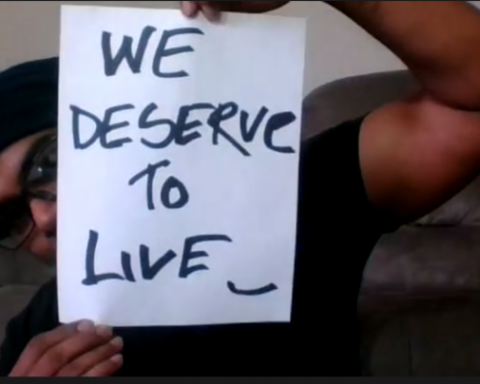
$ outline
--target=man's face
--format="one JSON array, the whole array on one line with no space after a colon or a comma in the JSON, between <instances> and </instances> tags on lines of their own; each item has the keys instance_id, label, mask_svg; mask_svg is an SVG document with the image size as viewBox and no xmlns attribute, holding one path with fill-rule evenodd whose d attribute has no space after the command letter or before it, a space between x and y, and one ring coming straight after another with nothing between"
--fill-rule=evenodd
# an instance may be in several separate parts
<instances>
[{"instance_id":1,"label":"man's face","mask_svg":"<svg viewBox=\"0 0 480 384\"><path fill-rule=\"evenodd\" d=\"M21 247L44 261L50 262L54 260L56 247L56 139L54 130L49 130L24 138L4 150L0 155L0 246L10 249Z\"/></svg>"}]
</instances>

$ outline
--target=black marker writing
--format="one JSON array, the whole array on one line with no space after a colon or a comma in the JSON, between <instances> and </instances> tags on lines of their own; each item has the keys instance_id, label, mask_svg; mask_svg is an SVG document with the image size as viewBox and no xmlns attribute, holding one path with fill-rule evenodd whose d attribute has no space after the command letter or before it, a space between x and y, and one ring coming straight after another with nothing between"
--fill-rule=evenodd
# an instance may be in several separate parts
<instances>
[{"instance_id":1,"label":"black marker writing","mask_svg":"<svg viewBox=\"0 0 480 384\"><path fill-rule=\"evenodd\" d=\"M145 147L153 149L162 149L174 144L180 146L184 146L206 135L205 127L210 128L212 145L220 145L220 142L227 143L245 156L251 155L247 147L257 137L261 126L263 125L263 142L266 148L272 151L284 154L291 154L295 152L291 146L283 146L274 142L274 134L287 127L297 119L294 113L289 111L274 113L267 117L269 110L265 107L261 107L258 112L252 115L232 101L215 106L210 103L198 103L180 106L176 119L151 117L159 109L156 104L152 103L141 109L137 120L132 124L127 120L121 118L121 112L137 108L132 104L125 104L112 107L105 110L101 118L92 113L77 106L71 105L72 119L73 141L75 149L84 150L98 142L103 149L116 149L133 142L126 129L123 137L115 139L108 139L108 134L113 131L135 126L142 130L159 134L163 138L155 140L143 136L140 141ZM82 136L82 118L93 123L93 131L86 140ZM230 121L235 121L238 125L237 134L226 130L225 124ZM194 112L207 114L205 120L191 118Z\"/></svg>"},{"instance_id":2,"label":"black marker writing","mask_svg":"<svg viewBox=\"0 0 480 384\"><path fill-rule=\"evenodd\" d=\"M116 54L112 54L112 33L103 31L101 39L101 48L103 56L104 66L104 72L106 76L115 76L122 62L125 60L132 73L136 74L141 73L143 61L150 40L157 28L150 26L146 26L141 32L135 53L133 51L133 38L130 36L124 36L119 49ZM176 36L183 35L204 35L203 31L197 28L177 28L179 29L165 30L162 32L161 37L154 54L152 65L152 73L159 78L178 78L187 77L188 73L183 70L179 70L175 72L162 72L161 67L162 59L183 53L194 52L194 49L189 45L167 48L170 39Z\"/></svg>"},{"instance_id":3,"label":"black marker writing","mask_svg":"<svg viewBox=\"0 0 480 384\"><path fill-rule=\"evenodd\" d=\"M203 242L223 241L228 242L233 242L228 236L224 235L213 235L199 235L187 238L185 242L183 255L179 272L179 278L186 278L193 273L197 271L206 270L210 269L204 264L189 265L189 261L197 258L210 256L205 251L201 250L194 251L193 248L195 244Z\"/></svg>"},{"instance_id":4,"label":"black marker writing","mask_svg":"<svg viewBox=\"0 0 480 384\"><path fill-rule=\"evenodd\" d=\"M246 289L238 289L233 282L229 281L228 280L227 285L228 289L233 293L237 295L252 296L264 295L278 289L278 288L275 284L271 283L262 287L254 289L244 290Z\"/></svg>"},{"instance_id":5,"label":"black marker writing","mask_svg":"<svg viewBox=\"0 0 480 384\"><path fill-rule=\"evenodd\" d=\"M178 209L183 207L189 202L189 194L185 186L181 181L171 175L164 183L161 188L160 197L161 202L164 207L170 209ZM135 175L130 179L128 184L131 186L144 177L146 178L146 192L147 208L154 211L155 207L153 196L154 182L157 170L162 167L167 167L170 165L170 161L164 160L154 164L149 164L146 168ZM172 200L172 195L173 191L178 191L178 197L176 200Z\"/></svg>"},{"instance_id":6,"label":"black marker writing","mask_svg":"<svg viewBox=\"0 0 480 384\"><path fill-rule=\"evenodd\" d=\"M197 140L207 138L213 146L227 145L246 157L251 156L250 145L257 140L262 140L264 147L271 151L283 154L292 154L296 151L290 146L281 144L276 134L296 121L297 117L290 111L271 112L267 107L261 105L257 111L248 111L232 100L218 103L200 102L180 106L173 117L162 116L162 109L155 103L140 107L128 102L108 108L99 115L71 104L74 149L85 150L95 145L107 150L117 149L134 142L138 136L140 144L149 149L160 150L173 145L184 147ZM152 280L180 255L178 277L184 279L196 272L209 270L208 265L197 261L210 255L204 250L198 249L200 243L217 242L233 242L229 236L222 234L206 234L187 237L184 241L182 253L177 254L172 248L163 254L152 257L150 247L140 243L137 256L127 251L120 251L119 259L121 272L96 273L95 266L99 233L90 229L85 256L85 277L81 283L87 286L96 285L103 281L118 280L134 283L139 279ZM112 47L113 34L106 31L101 34L101 48L104 74L108 77L116 76L125 64L133 75L145 71L144 61L157 29L152 26L145 26L135 42L133 36L122 36L119 46L116 50ZM175 37L186 35L204 36L204 32L197 28L180 28L162 31L152 56L151 73L158 78L171 79L189 77L188 73L181 67L167 73L164 63L165 59L179 54L195 52L192 46L171 43ZM188 204L190 196L185 184L175 176L167 176L159 191L159 200L166 209L180 209ZM154 186L158 170L170 167L170 161L165 159L154 164L150 164L130 178L128 183L131 187L145 178L147 210L155 210ZM254 289L241 289L229 280L226 285L230 292L236 295L252 296L266 294L279 288L273 283ZM140 277L134 274L134 257L138 258ZM137 115L133 120L125 117L126 113ZM89 135L84 123L90 123L91 131ZM132 129L137 129L141 131L132 135ZM110 134L115 131L115 139ZM161 96L168 98L167 94Z\"/></svg>"},{"instance_id":7,"label":"black marker writing","mask_svg":"<svg viewBox=\"0 0 480 384\"><path fill-rule=\"evenodd\" d=\"M89 237L86 250L85 277L82 281L82 284L87 285L93 285L97 284L102 281L111 280L125 280L125 277L117 273L111 273L95 274L95 261L96 249L98 241L98 233L94 231L89 231ZM124 260L130 256L122 251L122 266L125 267L125 263L128 267L129 265L128 260ZM128 273L131 277L133 274L130 267Z\"/></svg>"},{"instance_id":8,"label":"black marker writing","mask_svg":"<svg viewBox=\"0 0 480 384\"><path fill-rule=\"evenodd\" d=\"M135 107L131 104L125 104L108 108L105 112L103 119L100 119L93 114L75 106L71 106L73 134L74 145L76 149L87 149L97 141L95 140L99 140L102 147L106 149L112 149L121 147L125 144L132 142L130 138L126 137L110 141L107 140L107 134L115 130L125 128L131 125L126 121L122 121L118 123L115 123L111 121L114 114L118 112L128 110ZM81 142L80 135L80 117L82 116L87 117L95 123L95 130L93 135L84 143Z\"/></svg>"},{"instance_id":9,"label":"black marker writing","mask_svg":"<svg viewBox=\"0 0 480 384\"><path fill-rule=\"evenodd\" d=\"M132 267L132 255L124 250L120 254L122 274L120 273L112 272L97 274L95 268L96 251L99 238L98 232L90 230L86 249L85 268L85 277L82 281L82 285L89 286L96 285L103 281L112 280L119 280L131 282L133 283L137 281L134 275ZM219 241L231 243L233 241L229 236L220 234L211 234L207 235L200 235L188 237L185 239L178 273L178 277L184 279L196 272L205 271L209 269L205 264L191 264L192 260L203 257L208 257L209 255L206 251L193 249L196 244L203 242L217 242ZM145 280L153 280L158 274L162 270L177 257L177 253L172 250L166 252L154 262L151 260L149 247L145 245L139 245L139 261L142 279Z\"/></svg>"}]
</instances>

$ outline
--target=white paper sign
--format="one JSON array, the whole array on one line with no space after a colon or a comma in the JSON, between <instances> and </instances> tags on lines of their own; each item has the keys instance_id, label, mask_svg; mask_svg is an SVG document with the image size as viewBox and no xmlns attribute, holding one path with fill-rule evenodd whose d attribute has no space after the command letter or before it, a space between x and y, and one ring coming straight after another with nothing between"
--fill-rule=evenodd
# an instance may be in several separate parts
<instances>
[{"instance_id":1,"label":"white paper sign","mask_svg":"<svg viewBox=\"0 0 480 384\"><path fill-rule=\"evenodd\" d=\"M221 25L184 18L179 11L79 6L63 6L62 10L59 121L58 280L60 321L69 322L84 318L114 326L189 325L258 322L285 322L290 320L295 248L300 128L305 40L305 20L259 15L229 15Z\"/></svg>"}]
</instances>

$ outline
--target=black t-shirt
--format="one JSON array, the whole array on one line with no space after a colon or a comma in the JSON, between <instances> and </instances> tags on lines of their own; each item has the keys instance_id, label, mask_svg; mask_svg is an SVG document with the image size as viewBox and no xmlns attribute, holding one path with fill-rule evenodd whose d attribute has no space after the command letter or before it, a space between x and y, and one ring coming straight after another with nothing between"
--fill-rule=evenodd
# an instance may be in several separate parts
<instances>
[{"instance_id":1,"label":"black t-shirt","mask_svg":"<svg viewBox=\"0 0 480 384\"><path fill-rule=\"evenodd\" d=\"M357 315L357 300L365 264L374 246L382 234L395 228L394 223L381 216L369 204L363 184L359 162L359 135L362 118L328 130L304 143L301 154L296 254L292 316L290 323L272 324L254 324L176 327L115 328L114 332L124 338L124 365L118 376L209 375L316 375L321 376L346 375L361 375ZM41 288L26 309L8 324L5 341L1 349L0 374L7 375L28 343L34 336L56 328L58 323L56 284L52 281Z\"/></svg>"}]
</instances>

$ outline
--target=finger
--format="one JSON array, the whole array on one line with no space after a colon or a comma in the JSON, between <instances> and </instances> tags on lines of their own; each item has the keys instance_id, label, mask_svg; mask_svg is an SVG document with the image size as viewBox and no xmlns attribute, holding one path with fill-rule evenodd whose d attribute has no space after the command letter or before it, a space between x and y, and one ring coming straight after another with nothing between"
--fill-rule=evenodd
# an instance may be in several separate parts
<instances>
[{"instance_id":1,"label":"finger","mask_svg":"<svg viewBox=\"0 0 480 384\"><path fill-rule=\"evenodd\" d=\"M100 326L94 327L87 327L69 338L46 351L31 370L30 376L54 376L62 368L83 354L90 351L95 348L108 342L112 337L112 333L111 328Z\"/></svg>"},{"instance_id":2,"label":"finger","mask_svg":"<svg viewBox=\"0 0 480 384\"><path fill-rule=\"evenodd\" d=\"M80 323L87 322L89 321L84 321L82 322L77 322L70 324L63 325L49 332L40 335L34 338L27 346L21 355L17 363L10 374L11 377L26 376L29 370L33 367L46 351L58 344L66 340L78 332L77 327Z\"/></svg>"},{"instance_id":3,"label":"finger","mask_svg":"<svg viewBox=\"0 0 480 384\"><path fill-rule=\"evenodd\" d=\"M110 359L103 362L97 365L93 368L84 374L83 376L88 377L105 377L112 376L115 372L119 370L123 364L123 357L118 354L110 358Z\"/></svg>"},{"instance_id":4,"label":"finger","mask_svg":"<svg viewBox=\"0 0 480 384\"><path fill-rule=\"evenodd\" d=\"M216 2L208 1L198 1L199 6L201 11L209 22L218 22L220 19L220 10Z\"/></svg>"},{"instance_id":5,"label":"finger","mask_svg":"<svg viewBox=\"0 0 480 384\"><path fill-rule=\"evenodd\" d=\"M198 3L195 1L181 1L180 4L180 9L184 16L191 18L195 17L198 13L199 9Z\"/></svg>"},{"instance_id":6,"label":"finger","mask_svg":"<svg viewBox=\"0 0 480 384\"><path fill-rule=\"evenodd\" d=\"M83 375L94 368L99 364L109 359L120 352L123 347L123 342L120 337L116 337L107 343L98 347L92 351L86 353L74 360L59 371L56 376L63 377L78 377Z\"/></svg>"}]
</instances>

